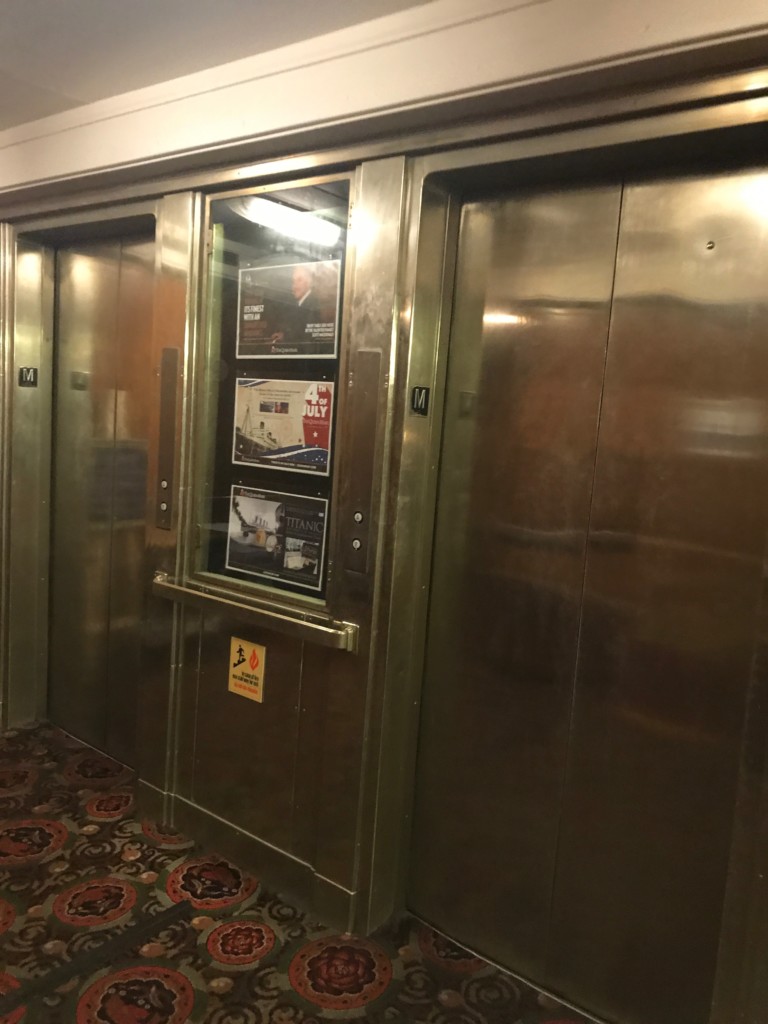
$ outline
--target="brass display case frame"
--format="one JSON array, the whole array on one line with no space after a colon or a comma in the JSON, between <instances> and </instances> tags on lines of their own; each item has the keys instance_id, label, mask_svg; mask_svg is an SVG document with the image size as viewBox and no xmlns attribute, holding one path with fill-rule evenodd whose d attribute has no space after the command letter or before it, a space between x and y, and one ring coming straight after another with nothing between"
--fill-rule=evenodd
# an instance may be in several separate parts
<instances>
[{"instance_id":1,"label":"brass display case frame","mask_svg":"<svg viewBox=\"0 0 768 1024\"><path fill-rule=\"evenodd\" d=\"M197 369L189 374L185 396L190 456L185 462L182 488L189 498L185 505L179 575L173 578L159 572L152 586L156 594L187 605L216 605L222 610L264 627L337 650L356 652L358 644L358 624L334 618L334 578L329 566L328 593L325 599L277 590L263 583L250 583L217 575L200 568L197 563L200 537L194 511L200 508L210 455L208 439L215 430L215 399L211 396L209 339L213 298L211 285L212 277L211 209L214 202L256 195L267 195L288 185L296 189L342 180L350 183L350 210L356 204L355 188L357 177L354 170L229 191L208 193L204 198L203 228L205 240L199 276L199 330L195 332L191 357ZM347 371L348 333L347 319L342 313L338 361L338 380L341 385ZM346 310L354 267L354 245L348 242L346 256L346 283L342 281L342 311ZM335 473L329 504L332 519L340 484Z\"/></svg>"}]
</instances>

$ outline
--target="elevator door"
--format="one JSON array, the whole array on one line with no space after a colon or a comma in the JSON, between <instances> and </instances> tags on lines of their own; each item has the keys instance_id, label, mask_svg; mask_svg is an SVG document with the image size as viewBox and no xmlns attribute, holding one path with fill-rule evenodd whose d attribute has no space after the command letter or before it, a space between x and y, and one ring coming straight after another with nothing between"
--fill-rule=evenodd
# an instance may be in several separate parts
<instances>
[{"instance_id":1,"label":"elevator door","mask_svg":"<svg viewBox=\"0 0 768 1024\"><path fill-rule=\"evenodd\" d=\"M150 343L152 330L154 241L141 239L82 244L57 251L53 445L54 459L52 524L49 713L52 721L77 737L129 764L134 763L141 625L143 605L148 412L146 403L148 376L152 371Z\"/></svg>"},{"instance_id":2,"label":"elevator door","mask_svg":"<svg viewBox=\"0 0 768 1024\"><path fill-rule=\"evenodd\" d=\"M416 912L439 929L598 1015L627 1024L706 1021L711 998L736 792L741 732L755 642L768 514L768 317L764 282L768 266L767 175L749 174L522 196L464 206L450 349L418 767L409 901Z\"/></svg>"}]
</instances>

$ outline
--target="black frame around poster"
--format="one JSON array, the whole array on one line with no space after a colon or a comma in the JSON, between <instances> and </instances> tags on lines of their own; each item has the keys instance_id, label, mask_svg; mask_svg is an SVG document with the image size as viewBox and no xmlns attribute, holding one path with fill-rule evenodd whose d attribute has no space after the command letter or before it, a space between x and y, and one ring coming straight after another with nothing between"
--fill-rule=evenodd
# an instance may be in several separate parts
<instances>
[{"instance_id":1,"label":"black frame around poster","mask_svg":"<svg viewBox=\"0 0 768 1024\"><path fill-rule=\"evenodd\" d=\"M321 590L325 559L328 501L325 499L232 485L228 532L226 568L254 577L291 584L309 590Z\"/></svg>"},{"instance_id":2,"label":"black frame around poster","mask_svg":"<svg viewBox=\"0 0 768 1024\"><path fill-rule=\"evenodd\" d=\"M340 317L341 259L333 259L241 267L238 276L238 324L236 350L238 359L265 359L298 358L321 359L337 357Z\"/></svg>"},{"instance_id":3,"label":"black frame around poster","mask_svg":"<svg viewBox=\"0 0 768 1024\"><path fill-rule=\"evenodd\" d=\"M333 381L276 380L238 376L236 380L233 425L232 460L236 465L269 467L272 471L328 476L330 471L335 385Z\"/></svg>"},{"instance_id":4,"label":"black frame around poster","mask_svg":"<svg viewBox=\"0 0 768 1024\"><path fill-rule=\"evenodd\" d=\"M218 376L213 405L209 494L203 496L209 524L201 569L243 583L319 598L324 598L328 527L332 513L334 437L350 185L350 176L257 192L260 209L272 203L268 228L247 219L249 194L213 199L209 206L213 237L209 309L215 318L208 326L218 343L213 371ZM328 219L339 240L326 244L283 237L275 227L282 206L290 207L293 222L298 215ZM282 515L305 520L306 532L288 535L272 521L280 504ZM238 498L242 519L233 509Z\"/></svg>"}]
</instances>

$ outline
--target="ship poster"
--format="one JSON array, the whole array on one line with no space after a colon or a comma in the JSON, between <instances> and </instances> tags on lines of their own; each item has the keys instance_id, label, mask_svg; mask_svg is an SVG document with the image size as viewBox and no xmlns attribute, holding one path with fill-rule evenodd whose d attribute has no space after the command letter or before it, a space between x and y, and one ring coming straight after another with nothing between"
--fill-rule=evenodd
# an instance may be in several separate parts
<instances>
[{"instance_id":1,"label":"ship poster","mask_svg":"<svg viewBox=\"0 0 768 1024\"><path fill-rule=\"evenodd\" d=\"M237 358L327 358L336 356L339 321L341 260L335 259L257 267L242 267L239 271L238 303Z\"/></svg>"},{"instance_id":2,"label":"ship poster","mask_svg":"<svg viewBox=\"0 0 768 1024\"><path fill-rule=\"evenodd\" d=\"M236 382L232 462L239 464L327 476L329 474L334 392L334 384L330 382L238 378Z\"/></svg>"},{"instance_id":3,"label":"ship poster","mask_svg":"<svg viewBox=\"0 0 768 1024\"><path fill-rule=\"evenodd\" d=\"M314 591L321 590L325 554L328 501L324 499L256 489L235 485L231 489L226 568L270 581L278 581Z\"/></svg>"}]
</instances>

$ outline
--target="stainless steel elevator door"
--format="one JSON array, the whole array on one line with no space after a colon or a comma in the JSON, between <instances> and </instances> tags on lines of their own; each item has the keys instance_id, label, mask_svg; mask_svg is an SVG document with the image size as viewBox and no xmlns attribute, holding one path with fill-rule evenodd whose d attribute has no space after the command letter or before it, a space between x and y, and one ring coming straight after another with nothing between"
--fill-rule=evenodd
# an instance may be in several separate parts
<instances>
[{"instance_id":1,"label":"stainless steel elevator door","mask_svg":"<svg viewBox=\"0 0 768 1024\"><path fill-rule=\"evenodd\" d=\"M734 812L743 719L754 654L768 522L768 174L748 174L637 185L625 189L593 500L567 790L562 821L548 976L555 985L609 1017L646 1024L707 1020L713 985Z\"/></svg>"},{"instance_id":2,"label":"stainless steel elevator door","mask_svg":"<svg viewBox=\"0 0 768 1024\"><path fill-rule=\"evenodd\" d=\"M52 525L49 711L52 722L130 765L135 757L136 702L143 603L148 411L146 402L148 375L152 373L150 341L152 332L154 249L153 240L120 240L79 245L57 252L57 298L55 331L54 452Z\"/></svg>"},{"instance_id":3,"label":"stainless steel elevator door","mask_svg":"<svg viewBox=\"0 0 768 1024\"><path fill-rule=\"evenodd\" d=\"M747 173L628 186L619 191L591 192L605 204L589 213L584 192L471 205L464 210L450 348L415 807L410 906L436 927L601 1017L627 1024L702 1024L709 1016L734 812L745 705L752 678L768 522L768 174Z\"/></svg>"},{"instance_id":4,"label":"stainless steel elevator door","mask_svg":"<svg viewBox=\"0 0 768 1024\"><path fill-rule=\"evenodd\" d=\"M440 475L425 687L423 695L410 902L414 911L466 944L537 977L544 968L576 657L588 519L618 229L620 187L553 193L467 205L463 211L449 363Z\"/></svg>"}]
</instances>

